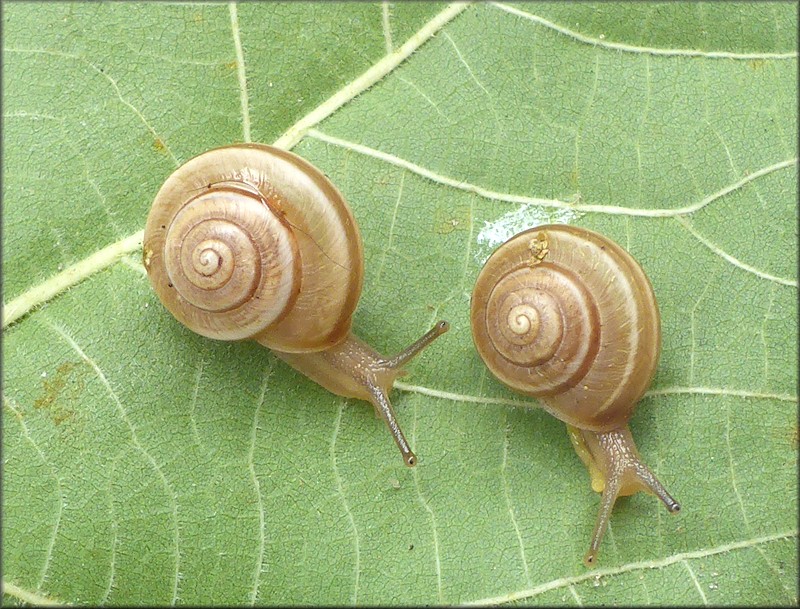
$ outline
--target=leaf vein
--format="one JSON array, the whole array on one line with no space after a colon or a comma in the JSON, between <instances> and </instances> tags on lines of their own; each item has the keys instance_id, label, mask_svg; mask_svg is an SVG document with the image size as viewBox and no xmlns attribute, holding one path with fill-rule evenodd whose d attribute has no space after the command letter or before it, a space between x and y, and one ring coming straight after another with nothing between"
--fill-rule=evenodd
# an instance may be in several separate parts
<instances>
[{"instance_id":1,"label":"leaf vein","mask_svg":"<svg viewBox=\"0 0 800 609\"><path fill-rule=\"evenodd\" d=\"M439 108L437 104L419 87L411 81L400 75L398 75L397 78L411 87L424 99L425 99L442 118L447 118L442 112Z\"/></svg>"},{"instance_id":2,"label":"leaf vein","mask_svg":"<svg viewBox=\"0 0 800 609\"><path fill-rule=\"evenodd\" d=\"M766 384L769 377L769 363L770 359L769 354L769 348L767 336L767 328L775 298L775 286L773 285L769 293L769 298L766 310L762 321L760 333L764 358L764 366L763 375L764 383Z\"/></svg>"},{"instance_id":3,"label":"leaf vein","mask_svg":"<svg viewBox=\"0 0 800 609\"><path fill-rule=\"evenodd\" d=\"M197 401L199 393L200 385L202 381L203 370L205 366L205 362L203 358L200 358L195 376L191 404L189 410L189 415L192 432L195 442L197 446L202 446L202 442L199 433L196 417Z\"/></svg>"},{"instance_id":4,"label":"leaf vein","mask_svg":"<svg viewBox=\"0 0 800 609\"><path fill-rule=\"evenodd\" d=\"M240 100L242 116L243 138L245 142L251 142L251 132L248 91L244 55L241 40L241 34L239 25L237 5L236 2L229 2L229 9L233 41L236 56L237 70L237 75L240 93Z\"/></svg>"},{"instance_id":5,"label":"leaf vein","mask_svg":"<svg viewBox=\"0 0 800 609\"><path fill-rule=\"evenodd\" d=\"M259 398L254 412L250 444L247 461L249 473L255 491L259 522L259 548L254 573L254 583L250 598L250 606L255 606L258 596L266 542L265 537L265 513L264 504L254 462L254 457L260 412L263 405L272 371L269 367L265 372Z\"/></svg>"},{"instance_id":6,"label":"leaf vein","mask_svg":"<svg viewBox=\"0 0 800 609\"><path fill-rule=\"evenodd\" d=\"M163 138L161 138L142 112L124 97L116 80L109 75L105 70L100 68L84 57L74 54L58 51L43 49L28 49L22 48L4 47L4 52L10 52L36 54L65 58L83 63L110 83L121 103L130 109L139 119L151 134L155 140L160 142L176 166L179 164L178 160Z\"/></svg>"},{"instance_id":7,"label":"leaf vein","mask_svg":"<svg viewBox=\"0 0 800 609\"><path fill-rule=\"evenodd\" d=\"M731 419L730 406L728 405L725 410L725 440L728 457L728 463L730 474L731 484L744 521L745 530L750 534L750 522L744 505L744 501L742 495L738 489L737 478L735 473L735 469L733 451L730 438L731 430Z\"/></svg>"},{"instance_id":8,"label":"leaf vein","mask_svg":"<svg viewBox=\"0 0 800 609\"><path fill-rule=\"evenodd\" d=\"M431 525L435 564L437 587L437 598L439 603L443 604L441 569L441 561L439 545L438 530L436 518L432 508L422 492L419 479L419 466L412 469L413 477L418 500L428 514ZM414 407L414 414L411 438L412 445L416 447L418 412L417 406L415 402Z\"/></svg>"},{"instance_id":9,"label":"leaf vein","mask_svg":"<svg viewBox=\"0 0 800 609\"><path fill-rule=\"evenodd\" d=\"M703 245L716 255L722 258L734 266L759 277L779 284L797 288L798 284L797 280L780 277L760 270L739 260L725 251L710 240L704 237L700 232L695 229L689 221L684 218L676 216L674 219L688 232Z\"/></svg>"},{"instance_id":10,"label":"leaf vein","mask_svg":"<svg viewBox=\"0 0 800 609\"><path fill-rule=\"evenodd\" d=\"M381 3L382 17L382 27L387 55L390 55L393 51L393 43L392 39L390 17L391 17L389 3L385 0Z\"/></svg>"},{"instance_id":11,"label":"leaf vein","mask_svg":"<svg viewBox=\"0 0 800 609\"><path fill-rule=\"evenodd\" d=\"M142 247L143 230L109 245L67 268L4 305L3 310L3 328L7 327L33 309L48 301L57 295L94 274L109 267L116 262L123 256Z\"/></svg>"},{"instance_id":12,"label":"leaf vein","mask_svg":"<svg viewBox=\"0 0 800 609\"><path fill-rule=\"evenodd\" d=\"M702 57L714 59L734 59L739 60L762 59L774 59L781 60L798 58L798 52L778 53L739 53L724 51L704 51L692 49L674 49L639 46L602 40L579 33L545 19L537 15L497 2L491 2L493 6L499 9L522 18L529 20L583 43L597 47L623 52L664 56Z\"/></svg>"},{"instance_id":13,"label":"leaf vein","mask_svg":"<svg viewBox=\"0 0 800 609\"><path fill-rule=\"evenodd\" d=\"M734 191L759 178L775 171L796 165L798 161L797 157L762 168L725 187L697 202L680 208L668 209L664 208L644 209L598 204L582 204L499 192L434 172L412 162L382 151L329 135L315 129L309 129L306 135L317 140L347 149L380 160L407 170L433 182L476 194L486 199L510 203L532 205L581 212L593 212L614 215L624 215L640 217L674 217L690 214L704 208L714 201Z\"/></svg>"},{"instance_id":14,"label":"leaf vein","mask_svg":"<svg viewBox=\"0 0 800 609\"><path fill-rule=\"evenodd\" d=\"M764 544L787 540L798 536L798 529L790 531L732 542L711 548L679 553L658 559L629 563L615 567L594 570L585 574L552 580L526 590L522 590L495 597L491 597L462 603L466 606L481 605L496 605L520 600L533 598L549 591L566 587L589 580L649 569L660 569L684 561L700 559L736 550L757 547Z\"/></svg>"},{"instance_id":15,"label":"leaf vein","mask_svg":"<svg viewBox=\"0 0 800 609\"><path fill-rule=\"evenodd\" d=\"M360 542L358 530L356 526L354 517L348 502L344 491L342 479L338 469L336 458L335 448L341 424L345 401L341 399L331 440L329 453L337 490L339 496L347 518L353 533L355 558L354 571L354 587L352 600L352 604L356 605L358 601L360 570Z\"/></svg>"},{"instance_id":16,"label":"leaf vein","mask_svg":"<svg viewBox=\"0 0 800 609\"><path fill-rule=\"evenodd\" d=\"M117 458L114 458L110 466L109 487L106 491L108 499L108 506L110 517L110 523L112 532L111 551L111 555L109 563L109 576L107 586L99 605L104 606L108 605L108 600L111 594L116 576L116 566L117 546L119 541L117 517L114 508L113 494L111 486L116 474L117 462Z\"/></svg>"},{"instance_id":17,"label":"leaf vein","mask_svg":"<svg viewBox=\"0 0 800 609\"><path fill-rule=\"evenodd\" d=\"M797 403L799 398L795 395L772 393L766 393L715 387L686 387L675 386L648 390L643 397L687 394L712 395L772 400ZM538 407L538 403L534 401L523 401L504 398L487 397L452 392L416 385L409 384L401 381L395 381L394 388L403 391L410 392L453 401L486 404L504 405L518 407Z\"/></svg>"},{"instance_id":18,"label":"leaf vein","mask_svg":"<svg viewBox=\"0 0 800 609\"><path fill-rule=\"evenodd\" d=\"M583 607L584 605L582 599L578 593L576 588L575 588L574 584L570 584L568 587L572 595L576 602L576 603L579 607Z\"/></svg>"},{"instance_id":19,"label":"leaf vein","mask_svg":"<svg viewBox=\"0 0 800 609\"><path fill-rule=\"evenodd\" d=\"M599 53L595 57L592 86L586 104L578 120L574 135L574 144L575 150L574 165L573 169L576 177L576 185L578 192L576 199L580 200L580 162L581 136L595 100L599 78L600 65L599 60Z\"/></svg>"},{"instance_id":20,"label":"leaf vein","mask_svg":"<svg viewBox=\"0 0 800 609\"><path fill-rule=\"evenodd\" d=\"M779 568L767 554L763 546L757 546L757 548L767 566L776 574L777 579L781 586L787 593L789 599L791 599L789 604L797 605L797 595L796 590L791 589L785 582L785 578Z\"/></svg>"},{"instance_id":21,"label":"leaf vein","mask_svg":"<svg viewBox=\"0 0 800 609\"><path fill-rule=\"evenodd\" d=\"M175 604L178 597L178 592L180 556L180 537L178 525L177 504L177 498L163 471L154 458L143 446L140 441L136 430L115 390L111 386L109 381L105 374L94 359L87 355L77 342L65 329L47 319L46 324L68 344L96 373L118 410L122 419L128 427L132 443L145 458L156 472L172 503L172 516L174 527L174 534L173 539L175 547L175 575L173 579L173 596L171 604Z\"/></svg>"},{"instance_id":22,"label":"leaf vein","mask_svg":"<svg viewBox=\"0 0 800 609\"><path fill-rule=\"evenodd\" d=\"M41 572L37 588L41 589L46 579L46 574L48 569L61 521L65 501L62 483L55 466L46 458L44 453L34 440L30 433L24 418L20 410L14 404L14 400L4 392L3 397L4 405L14 413L16 419L20 425L26 438L37 452L43 463L47 464L56 483L59 501L58 508L53 529L48 545L44 563Z\"/></svg>"},{"instance_id":23,"label":"leaf vein","mask_svg":"<svg viewBox=\"0 0 800 609\"><path fill-rule=\"evenodd\" d=\"M689 368L689 382L693 384L695 380L694 378L695 370L695 357L697 350L696 328L697 324L697 310L701 303L704 299L716 277L717 271L707 276L704 288L694 301L690 314L690 342L691 344L689 352L690 357Z\"/></svg>"},{"instance_id":24,"label":"leaf vein","mask_svg":"<svg viewBox=\"0 0 800 609\"><path fill-rule=\"evenodd\" d=\"M24 118L34 120L48 120L56 122L63 125L63 120L52 115L44 113L21 111L16 112L6 113L2 114L4 119L17 118Z\"/></svg>"},{"instance_id":25,"label":"leaf vein","mask_svg":"<svg viewBox=\"0 0 800 609\"><path fill-rule=\"evenodd\" d=\"M293 147L303 138L307 131L345 104L359 95L381 80L406 60L414 52L435 35L439 30L456 17L468 7L468 3L456 2L450 4L427 23L399 48L374 64L360 76L346 85L293 125L273 144L278 147L288 149Z\"/></svg>"},{"instance_id":26,"label":"leaf vein","mask_svg":"<svg viewBox=\"0 0 800 609\"><path fill-rule=\"evenodd\" d=\"M393 242L398 212L403 194L405 177L405 173L401 173L400 178L400 182L394 208L390 226L388 239L385 242L386 244L383 250L383 254L376 275L376 283L379 283L385 264L388 253L391 251Z\"/></svg>"},{"instance_id":27,"label":"leaf vein","mask_svg":"<svg viewBox=\"0 0 800 609\"><path fill-rule=\"evenodd\" d=\"M691 566L688 561L685 559L680 562L685 566L702 600L703 606L708 606L708 600Z\"/></svg>"},{"instance_id":28,"label":"leaf vein","mask_svg":"<svg viewBox=\"0 0 800 609\"><path fill-rule=\"evenodd\" d=\"M503 452L500 472L503 483L503 488L507 509L517 538L520 555L527 585L532 587L532 582L525 551L524 543L514 511L510 493L508 478L506 474L507 470L509 437L509 429L506 423L503 432Z\"/></svg>"},{"instance_id":29,"label":"leaf vein","mask_svg":"<svg viewBox=\"0 0 800 609\"><path fill-rule=\"evenodd\" d=\"M37 591L35 592L23 588L3 579L2 582L2 593L13 597L33 606L62 606L66 604L62 601Z\"/></svg>"}]
</instances>

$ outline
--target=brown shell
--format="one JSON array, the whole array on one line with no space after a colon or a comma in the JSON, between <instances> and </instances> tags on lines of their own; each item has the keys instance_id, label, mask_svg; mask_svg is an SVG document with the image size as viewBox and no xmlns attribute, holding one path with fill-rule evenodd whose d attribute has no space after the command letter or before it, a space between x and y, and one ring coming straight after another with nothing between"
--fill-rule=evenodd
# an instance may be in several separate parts
<instances>
[{"instance_id":1,"label":"brown shell","mask_svg":"<svg viewBox=\"0 0 800 609\"><path fill-rule=\"evenodd\" d=\"M560 419L583 430L609 431L627 423L636 404L650 384L658 363L661 342L660 317L652 286L640 265L620 246L595 231L568 225L544 225L519 233L500 246L487 261L476 282L471 301L471 326L476 348L488 367L501 381L520 392L537 397L546 409Z\"/></svg>"},{"instance_id":2,"label":"brown shell","mask_svg":"<svg viewBox=\"0 0 800 609\"><path fill-rule=\"evenodd\" d=\"M243 144L213 149L190 160L170 175L156 196L146 223L143 247L144 263L151 281L164 306L187 327L204 336L227 340L253 338L273 349L289 352L319 351L341 342L347 336L363 283L363 251L361 237L351 211L341 194L322 172L303 159L287 151L260 144Z\"/></svg>"}]
</instances>

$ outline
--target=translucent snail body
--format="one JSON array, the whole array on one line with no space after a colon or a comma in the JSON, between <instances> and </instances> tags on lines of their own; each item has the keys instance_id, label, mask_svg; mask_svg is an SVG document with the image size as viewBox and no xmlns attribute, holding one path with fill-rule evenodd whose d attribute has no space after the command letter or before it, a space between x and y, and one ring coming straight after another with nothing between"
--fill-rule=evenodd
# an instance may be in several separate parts
<instances>
[{"instance_id":1,"label":"translucent snail body","mask_svg":"<svg viewBox=\"0 0 800 609\"><path fill-rule=\"evenodd\" d=\"M627 425L636 405L650 384L658 363L661 342L660 317L652 286L638 263L619 245L593 231L573 226L547 225L523 231L499 247L486 263L477 280L471 300L471 327L476 348L488 367L501 381L518 391L536 397L544 408L567 424L572 444L590 472L593 488L602 494L601 506L585 564L594 564L616 497L642 491L657 495L673 513L681 508L642 461Z\"/></svg>"},{"instance_id":2,"label":"translucent snail body","mask_svg":"<svg viewBox=\"0 0 800 609\"><path fill-rule=\"evenodd\" d=\"M383 357L351 333L352 317L360 296L363 279L363 250L360 234L350 208L334 185L314 166L292 153L261 144L244 144L215 149L195 157L172 173L158 192L146 222L142 258L152 284L162 303L180 322L201 335L222 340L252 339L274 350L279 357L316 382L338 395L368 400L387 423L407 465L413 466L416 461L394 416L388 394L395 378L403 373L403 365L449 327L443 321L394 358Z\"/></svg>"}]
</instances>

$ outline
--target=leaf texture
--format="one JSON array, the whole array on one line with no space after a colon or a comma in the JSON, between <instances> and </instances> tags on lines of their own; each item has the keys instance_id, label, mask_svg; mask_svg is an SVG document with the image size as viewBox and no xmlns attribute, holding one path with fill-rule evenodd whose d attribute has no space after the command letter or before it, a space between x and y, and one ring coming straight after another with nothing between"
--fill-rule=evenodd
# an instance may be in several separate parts
<instances>
[{"instance_id":1,"label":"leaf texture","mask_svg":"<svg viewBox=\"0 0 800 609\"><path fill-rule=\"evenodd\" d=\"M282 4L10 3L3 5L3 564L4 604L432 604L797 605L797 392L797 4L769 3ZM140 261L140 236L152 197L171 170L204 150L238 141L278 142L320 167L347 197L362 230L367 274L353 329L382 352L396 352L442 318L453 328L419 357L392 395L398 418L419 458L418 468L406 469L382 422L365 403L339 398L310 383L257 344L208 341L178 325L153 294ZM492 249L515 232L542 222L576 223L605 233L635 255L651 278L663 316L663 349L657 377L630 424L641 453L684 508L673 518L649 495L619 501L595 571L581 566L599 502L560 422L492 378L472 347L468 316L473 281Z\"/></svg>"}]
</instances>

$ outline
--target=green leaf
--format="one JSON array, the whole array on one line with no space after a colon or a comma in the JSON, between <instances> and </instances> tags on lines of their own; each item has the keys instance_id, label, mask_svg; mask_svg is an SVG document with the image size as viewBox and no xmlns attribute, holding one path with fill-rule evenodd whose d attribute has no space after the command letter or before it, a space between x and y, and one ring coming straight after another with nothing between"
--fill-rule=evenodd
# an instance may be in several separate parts
<instances>
[{"instance_id":1,"label":"green leaf","mask_svg":"<svg viewBox=\"0 0 800 609\"><path fill-rule=\"evenodd\" d=\"M3 602L102 604L433 604L444 603L796 605L798 599L797 386L797 7L795 3L711 4L329 4L6 3L3 7L3 303ZM140 263L140 234L154 193L176 166L208 148L244 140L280 143L322 168L350 201L364 239L366 275L354 331L382 352L395 353L442 318L453 328L418 357L392 395L397 416L420 462L406 469L384 425L366 403L336 397L304 378L254 342L224 343L201 338L178 324L159 304ZM599 501L561 423L492 378L473 349L467 312L473 281L494 246L524 227L552 221L580 224L615 238L640 261L654 284L662 315L663 349L656 379L630 424L642 455L684 508L673 518L649 495L619 501L595 571L581 566Z\"/></svg>"}]
</instances>

